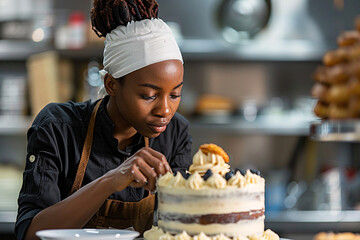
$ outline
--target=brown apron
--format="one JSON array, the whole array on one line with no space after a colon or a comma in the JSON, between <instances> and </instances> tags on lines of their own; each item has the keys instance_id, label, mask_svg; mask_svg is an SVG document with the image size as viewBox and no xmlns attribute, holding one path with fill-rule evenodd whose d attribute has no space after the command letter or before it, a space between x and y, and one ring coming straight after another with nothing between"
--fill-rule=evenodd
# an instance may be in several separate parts
<instances>
[{"instance_id":1,"label":"brown apron","mask_svg":"<svg viewBox=\"0 0 360 240\"><path fill-rule=\"evenodd\" d=\"M155 200L155 195L149 193L149 195L138 202L125 202L117 200L107 199L90 221L83 227L88 228L112 228L123 229L132 227L142 235L144 231L150 229L153 223L153 219ZM88 128L82 153L76 176L71 191L69 195L80 189L90 155L93 137L93 133L95 124L95 120L97 112L102 100L99 100L92 113ZM146 137L144 142L148 143L148 139Z\"/></svg>"}]
</instances>

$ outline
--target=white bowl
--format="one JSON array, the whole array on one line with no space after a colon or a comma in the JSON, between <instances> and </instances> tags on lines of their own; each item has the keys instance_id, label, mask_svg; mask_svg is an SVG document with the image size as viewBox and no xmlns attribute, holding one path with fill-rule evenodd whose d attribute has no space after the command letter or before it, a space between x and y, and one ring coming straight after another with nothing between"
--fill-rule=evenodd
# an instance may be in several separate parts
<instances>
[{"instance_id":1,"label":"white bowl","mask_svg":"<svg viewBox=\"0 0 360 240\"><path fill-rule=\"evenodd\" d=\"M43 240L76 240L80 239L103 240L131 240L139 236L139 232L128 230L104 229L55 229L53 230L43 230L36 232L36 236Z\"/></svg>"}]
</instances>

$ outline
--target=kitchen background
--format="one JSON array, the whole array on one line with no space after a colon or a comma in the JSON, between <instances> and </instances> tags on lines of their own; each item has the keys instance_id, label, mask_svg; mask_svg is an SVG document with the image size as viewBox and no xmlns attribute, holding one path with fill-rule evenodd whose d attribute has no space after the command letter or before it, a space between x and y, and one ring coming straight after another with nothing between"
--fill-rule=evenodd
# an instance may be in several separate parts
<instances>
[{"instance_id":1,"label":"kitchen background","mask_svg":"<svg viewBox=\"0 0 360 240\"><path fill-rule=\"evenodd\" d=\"M342 31L354 29L354 20L360 13L360 1L354 0L291 0L158 0L160 7L160 16L171 26L183 53L185 70L183 96L179 111L190 120L194 152L201 143L212 142L222 146L230 156L232 168L258 168L266 179L266 227L273 229L282 237L297 239L311 239L314 234L321 231L360 231L360 154L358 142L325 142L313 141L309 136L309 124L316 119L312 112L315 101L309 96L313 84L312 73L321 62L324 52L336 48L336 38ZM103 41L92 32L89 19L91 1L47 0L0 0L0 239L14 239L13 230L17 207L17 197L21 184L26 152L26 132L34 116L49 101L59 101L96 99L99 81L98 70L101 69Z\"/></svg>"}]
</instances>

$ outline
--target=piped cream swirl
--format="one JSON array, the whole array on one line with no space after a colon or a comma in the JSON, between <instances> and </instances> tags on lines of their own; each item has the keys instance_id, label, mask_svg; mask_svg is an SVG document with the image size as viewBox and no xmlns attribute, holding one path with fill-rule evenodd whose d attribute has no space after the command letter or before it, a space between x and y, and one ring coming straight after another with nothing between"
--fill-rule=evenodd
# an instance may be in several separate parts
<instances>
[{"instance_id":1,"label":"piped cream swirl","mask_svg":"<svg viewBox=\"0 0 360 240\"><path fill-rule=\"evenodd\" d=\"M280 239L278 235L276 233L269 229L263 232L263 234L248 236L248 237L240 235L230 238L223 234L219 234L211 237L208 236L202 232L200 234L190 237L192 236L188 235L184 230L181 234L178 234L174 236L167 232L165 232L160 228L154 226L149 230L144 233L144 236L145 240L278 240Z\"/></svg>"},{"instance_id":2,"label":"piped cream swirl","mask_svg":"<svg viewBox=\"0 0 360 240\"><path fill-rule=\"evenodd\" d=\"M193 189L199 189L203 186L204 182L204 181L201 176L200 176L198 172L194 172L196 173L192 174L186 182L186 187Z\"/></svg>"},{"instance_id":3,"label":"piped cream swirl","mask_svg":"<svg viewBox=\"0 0 360 240\"><path fill-rule=\"evenodd\" d=\"M223 176L228 172L230 171L230 165L226 163L222 156L217 154L211 153L205 153L203 152L199 149L197 153L194 155L193 160L193 164L189 167L189 171L190 173L199 172L200 175L204 175L209 168L213 173L217 173Z\"/></svg>"},{"instance_id":4,"label":"piped cream swirl","mask_svg":"<svg viewBox=\"0 0 360 240\"><path fill-rule=\"evenodd\" d=\"M246 183L246 180L244 176L238 171L237 170L236 174L231 177L228 181L228 185L233 186L244 187Z\"/></svg>"},{"instance_id":5,"label":"piped cream swirl","mask_svg":"<svg viewBox=\"0 0 360 240\"><path fill-rule=\"evenodd\" d=\"M264 187L265 181L261 176L254 174L248 169L244 177L238 170L227 182L224 177L217 173L215 173L205 181L203 179L198 172L191 174L189 178L185 179L179 171L175 177L172 173L168 173L158 179L157 184L158 187L163 187L182 188L186 188L190 189L197 190L205 188L210 188L223 189L228 187L233 188L246 188L251 187L254 191L254 187L257 189L261 189Z\"/></svg>"},{"instance_id":6,"label":"piped cream swirl","mask_svg":"<svg viewBox=\"0 0 360 240\"><path fill-rule=\"evenodd\" d=\"M157 181L157 185L161 187L169 186L170 181L174 178L173 174L172 174L169 172L166 173L166 174L160 177Z\"/></svg>"},{"instance_id":7,"label":"piped cream swirl","mask_svg":"<svg viewBox=\"0 0 360 240\"><path fill-rule=\"evenodd\" d=\"M174 240L175 239L174 236L173 236L169 233L168 233L161 235L159 238L159 240Z\"/></svg>"},{"instance_id":8,"label":"piped cream swirl","mask_svg":"<svg viewBox=\"0 0 360 240\"><path fill-rule=\"evenodd\" d=\"M178 240L190 240L192 239L191 236L190 236L184 231L180 234L175 235L175 238L173 239Z\"/></svg>"},{"instance_id":9,"label":"piped cream swirl","mask_svg":"<svg viewBox=\"0 0 360 240\"><path fill-rule=\"evenodd\" d=\"M254 235L250 236L249 240L279 240L279 236L276 233L269 229L268 229L261 235Z\"/></svg>"},{"instance_id":10,"label":"piped cream swirl","mask_svg":"<svg viewBox=\"0 0 360 240\"><path fill-rule=\"evenodd\" d=\"M231 240L231 239L223 234L220 234L215 236L214 235L213 240Z\"/></svg>"},{"instance_id":11,"label":"piped cream swirl","mask_svg":"<svg viewBox=\"0 0 360 240\"><path fill-rule=\"evenodd\" d=\"M212 176L207 179L206 184L211 187L221 189L226 187L227 183L227 182L222 176L217 173L214 173Z\"/></svg>"},{"instance_id":12,"label":"piped cream swirl","mask_svg":"<svg viewBox=\"0 0 360 240\"><path fill-rule=\"evenodd\" d=\"M183 177L181 173L179 172L177 172L175 177L174 177L169 181L169 185L175 187L185 187L186 181Z\"/></svg>"},{"instance_id":13,"label":"piped cream swirl","mask_svg":"<svg viewBox=\"0 0 360 240\"><path fill-rule=\"evenodd\" d=\"M211 238L207 236L207 235L202 232L199 234L194 236L193 239L194 240L211 240Z\"/></svg>"},{"instance_id":14,"label":"piped cream swirl","mask_svg":"<svg viewBox=\"0 0 360 240\"><path fill-rule=\"evenodd\" d=\"M261 176L251 173L252 172L248 169L246 172L245 179L246 179L246 183L249 184L253 184L264 183L264 178L261 177Z\"/></svg>"}]
</instances>

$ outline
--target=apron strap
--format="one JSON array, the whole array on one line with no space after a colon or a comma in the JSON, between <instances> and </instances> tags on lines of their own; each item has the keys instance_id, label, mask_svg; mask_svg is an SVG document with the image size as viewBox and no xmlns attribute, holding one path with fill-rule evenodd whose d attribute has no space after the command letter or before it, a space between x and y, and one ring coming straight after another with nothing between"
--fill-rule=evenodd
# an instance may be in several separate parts
<instances>
[{"instance_id":1,"label":"apron strap","mask_svg":"<svg viewBox=\"0 0 360 240\"><path fill-rule=\"evenodd\" d=\"M145 147L149 147L149 138L148 137L144 137L145 145Z\"/></svg>"},{"instance_id":2,"label":"apron strap","mask_svg":"<svg viewBox=\"0 0 360 240\"><path fill-rule=\"evenodd\" d=\"M80 189L86 169L88 161L90 156L93 138L93 134L94 130L96 115L100 105L103 99L102 99L98 101L93 110L88 127L84 145L81 156L80 162L77 171L75 179L71 190L69 194L70 195Z\"/></svg>"}]
</instances>

